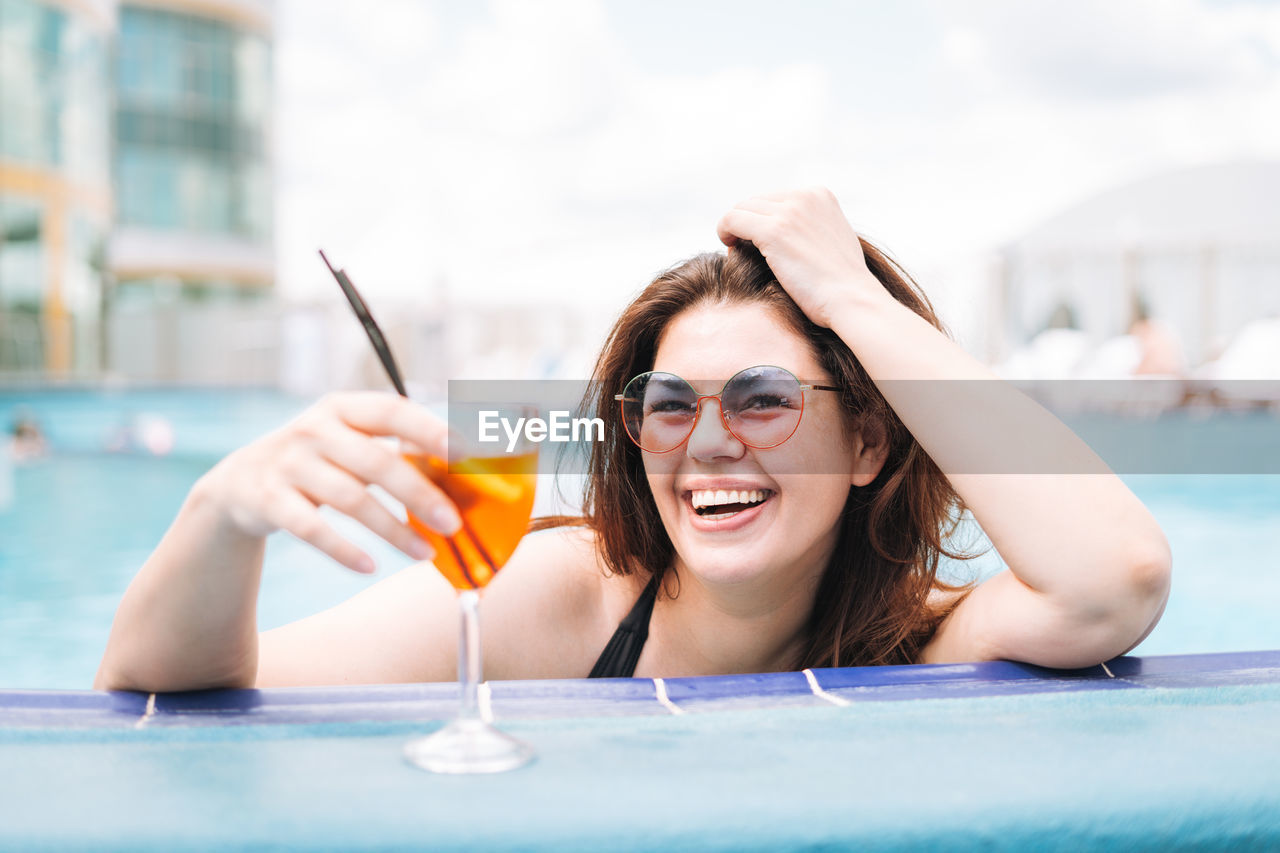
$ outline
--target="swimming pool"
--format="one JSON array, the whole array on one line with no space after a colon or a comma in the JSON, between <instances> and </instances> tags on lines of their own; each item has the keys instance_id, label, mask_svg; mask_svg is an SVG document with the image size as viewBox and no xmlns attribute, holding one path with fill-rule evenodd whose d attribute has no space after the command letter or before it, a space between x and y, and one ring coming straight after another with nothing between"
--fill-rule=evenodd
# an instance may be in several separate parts
<instances>
[{"instance_id":1,"label":"swimming pool","mask_svg":"<svg viewBox=\"0 0 1280 853\"><path fill-rule=\"evenodd\" d=\"M165 695L0 691L0 848L123 850L706 850L714 851L941 850L1275 850L1280 833L1280 652L1113 660L1108 670L1051 671L1010 663L816 670L811 684L802 673L666 680L663 704L651 679L499 682L492 685L492 712L502 726L536 747L533 764L493 777L443 777L415 770L400 754L407 738L433 728L456 707L457 686L447 684L225 691Z\"/></svg>"},{"instance_id":2,"label":"swimming pool","mask_svg":"<svg viewBox=\"0 0 1280 853\"><path fill-rule=\"evenodd\" d=\"M60 391L0 394L0 423L7 424L18 407L24 407L42 422L56 451L50 456L16 466L12 471L13 502L0 509L0 687L77 689L90 685L121 593L175 514L189 486L224 453L284 421L304 407L306 401L267 392L121 392ZM1161 522L1173 546L1175 570L1173 593L1161 624L1134 654L1157 655L1280 648L1280 621L1273 616L1280 597L1280 565L1274 546L1280 529L1280 475L1130 475L1126 479ZM285 535L271 538L258 615L262 627L272 627L331 606L411 561L355 526L335 517L335 524L374 554L381 571L372 579L349 573ZM173 425L175 450L166 457L104 453L102 448L111 429L138 413L161 415ZM999 568L991 554L970 568L983 575ZM538 497L545 511L550 494Z\"/></svg>"}]
</instances>

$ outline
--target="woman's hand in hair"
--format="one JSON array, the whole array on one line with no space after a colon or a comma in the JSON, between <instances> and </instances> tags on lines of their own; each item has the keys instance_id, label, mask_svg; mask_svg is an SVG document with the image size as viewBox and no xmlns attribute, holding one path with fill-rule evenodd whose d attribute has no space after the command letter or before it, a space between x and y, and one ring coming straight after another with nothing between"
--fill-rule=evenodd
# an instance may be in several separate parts
<instances>
[{"instance_id":1,"label":"woman's hand in hair","mask_svg":"<svg viewBox=\"0 0 1280 853\"><path fill-rule=\"evenodd\" d=\"M831 327L833 319L849 307L892 299L868 269L859 238L845 217L835 196L825 187L753 197L740 203L722 217L717 227L718 236L725 245L732 247L740 241L750 241L762 252L779 282L812 321L824 327Z\"/></svg>"},{"instance_id":2,"label":"woman's hand in hair","mask_svg":"<svg viewBox=\"0 0 1280 853\"><path fill-rule=\"evenodd\" d=\"M263 537L282 528L351 569L363 572L374 571L373 559L337 533L324 519L319 508L326 505L346 514L415 559L428 559L433 555L429 546L369 492L368 487L376 484L435 529L450 535L460 523L453 503L389 443L376 438L393 436L443 458L447 425L420 406L386 393L339 393L324 398L287 425L230 454L204 477L198 488L223 519L244 536Z\"/></svg>"}]
</instances>

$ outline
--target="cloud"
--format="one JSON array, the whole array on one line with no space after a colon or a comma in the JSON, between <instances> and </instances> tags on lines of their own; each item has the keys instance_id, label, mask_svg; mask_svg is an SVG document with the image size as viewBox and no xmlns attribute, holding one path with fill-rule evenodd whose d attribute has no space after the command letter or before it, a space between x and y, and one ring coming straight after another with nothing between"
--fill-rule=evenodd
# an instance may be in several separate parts
<instances>
[{"instance_id":1,"label":"cloud","mask_svg":"<svg viewBox=\"0 0 1280 853\"><path fill-rule=\"evenodd\" d=\"M1222 7L1189 0L1134 0L1122 4L1100 0L1080 0L1072 3L1041 3L977 2L940 4L937 9L951 24L943 46L948 60L957 70L988 79L1000 78L1011 92L1065 99L1134 99L1178 93L1193 93L1260 84L1280 71L1280 8L1246 5Z\"/></svg>"},{"instance_id":2,"label":"cloud","mask_svg":"<svg viewBox=\"0 0 1280 853\"><path fill-rule=\"evenodd\" d=\"M435 283L447 281L452 298L476 302L584 302L616 308L659 269L696 251L717 248L713 227L723 210L746 194L815 183L832 186L857 226L887 245L934 293L974 293L982 254L1091 193L1170 167L1280 153L1280 8L1188 2L1035 4L913 0L874 20L841 4L735 27L729 39L702 32L653 58L666 19L634 33L603 2L493 3L483 6L411 3L373 23L360 17L360 6L286 0L280 31L280 253L282 289L290 296L333 295L314 248L323 244L378 299L424 305L441 297ZM816 18L876 49L852 53L842 39L814 39L811 53L775 56L774 47L805 42Z\"/></svg>"},{"instance_id":3,"label":"cloud","mask_svg":"<svg viewBox=\"0 0 1280 853\"><path fill-rule=\"evenodd\" d=\"M813 63L771 68L729 67L711 74L641 72L595 2L493 3L484 17L457 26L434 48L395 60L395 72L377 70L364 61L383 47L379 30L351 26L344 35L346 50L331 58L332 33L281 37L282 167L281 266L287 292L305 293L322 273L313 260L315 241L345 248L353 276L358 264L370 290L412 299L424 279L445 279L459 299L564 298L617 302L658 269L695 249L715 246L714 225L721 211L748 189L793 185L805 170L800 165L823 141L830 105L825 74ZM387 235L406 241L399 253Z\"/></svg>"},{"instance_id":4,"label":"cloud","mask_svg":"<svg viewBox=\"0 0 1280 853\"><path fill-rule=\"evenodd\" d=\"M508 0L491 5L489 20L462 33L460 48L432 72L425 85L423 106L437 111L449 124L502 140L520 141L569 137L584 130L609 113L621 66L619 55L622 51L606 24L597 3L580 0L533 4Z\"/></svg>"}]
</instances>

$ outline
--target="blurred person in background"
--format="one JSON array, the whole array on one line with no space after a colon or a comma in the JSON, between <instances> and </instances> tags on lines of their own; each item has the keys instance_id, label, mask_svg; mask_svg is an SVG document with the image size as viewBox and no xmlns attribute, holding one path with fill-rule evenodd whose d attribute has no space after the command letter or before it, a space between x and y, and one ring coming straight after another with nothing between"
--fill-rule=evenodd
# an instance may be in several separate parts
<instances>
[{"instance_id":1,"label":"blurred person in background","mask_svg":"<svg viewBox=\"0 0 1280 853\"><path fill-rule=\"evenodd\" d=\"M31 412L20 408L15 414L9 430L10 434L9 448L11 456L16 460L24 460L42 457L49 452L49 443L38 419Z\"/></svg>"},{"instance_id":2,"label":"blurred person in background","mask_svg":"<svg viewBox=\"0 0 1280 853\"><path fill-rule=\"evenodd\" d=\"M1140 358L1133 370L1134 376L1154 376L1181 377L1186 373L1186 367L1181 346L1172 327L1154 318L1145 299L1140 295L1135 295L1132 307L1132 319L1127 333L1137 342Z\"/></svg>"}]
</instances>

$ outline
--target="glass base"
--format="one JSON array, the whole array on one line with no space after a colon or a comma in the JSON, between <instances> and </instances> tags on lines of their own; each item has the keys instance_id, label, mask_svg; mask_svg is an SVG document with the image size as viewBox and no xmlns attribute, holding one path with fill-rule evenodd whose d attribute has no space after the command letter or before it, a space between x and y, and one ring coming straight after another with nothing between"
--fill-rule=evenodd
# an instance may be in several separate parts
<instances>
[{"instance_id":1,"label":"glass base","mask_svg":"<svg viewBox=\"0 0 1280 853\"><path fill-rule=\"evenodd\" d=\"M524 765L534 757L534 751L530 746L496 729L479 719L456 719L432 734L409 742L405 747L405 757L411 763L430 772L455 774L504 772Z\"/></svg>"}]
</instances>

